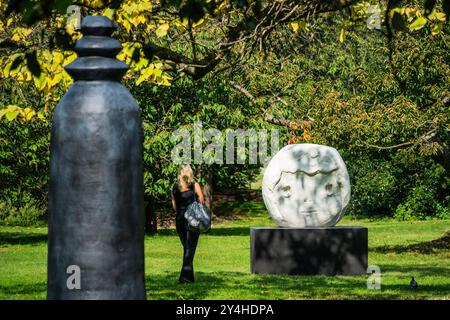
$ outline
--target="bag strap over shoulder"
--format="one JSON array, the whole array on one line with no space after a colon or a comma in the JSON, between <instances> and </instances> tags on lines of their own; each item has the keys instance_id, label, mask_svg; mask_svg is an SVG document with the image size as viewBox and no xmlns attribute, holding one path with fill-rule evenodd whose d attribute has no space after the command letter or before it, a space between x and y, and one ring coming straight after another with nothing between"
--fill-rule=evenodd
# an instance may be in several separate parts
<instances>
[{"instance_id":1,"label":"bag strap over shoulder","mask_svg":"<svg viewBox=\"0 0 450 320\"><path fill-rule=\"evenodd\" d=\"M194 196L194 201L197 202L198 202L198 200L195 190L195 182L194 182L191 187L192 187L193 192Z\"/></svg>"}]
</instances>

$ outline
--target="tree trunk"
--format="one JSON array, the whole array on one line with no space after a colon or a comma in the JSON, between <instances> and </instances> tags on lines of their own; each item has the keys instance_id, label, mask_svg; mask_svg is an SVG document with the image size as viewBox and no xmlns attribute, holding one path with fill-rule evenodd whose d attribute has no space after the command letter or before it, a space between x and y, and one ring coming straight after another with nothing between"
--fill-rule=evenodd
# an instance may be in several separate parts
<instances>
[{"instance_id":1,"label":"tree trunk","mask_svg":"<svg viewBox=\"0 0 450 320\"><path fill-rule=\"evenodd\" d=\"M448 146L444 145L442 152L433 156L433 159L443 167L446 171L448 176L450 176L450 150Z\"/></svg>"},{"instance_id":2,"label":"tree trunk","mask_svg":"<svg viewBox=\"0 0 450 320\"><path fill-rule=\"evenodd\" d=\"M153 197L149 197L145 203L145 233L153 235L156 234L157 230L157 218L154 199Z\"/></svg>"},{"instance_id":3,"label":"tree trunk","mask_svg":"<svg viewBox=\"0 0 450 320\"><path fill-rule=\"evenodd\" d=\"M204 166L201 166L197 172L196 176L199 178L205 178L205 182L203 186L202 187L202 192L204 197L205 205L211 212L212 215L213 190L213 176L212 171L208 168Z\"/></svg>"},{"instance_id":4,"label":"tree trunk","mask_svg":"<svg viewBox=\"0 0 450 320\"><path fill-rule=\"evenodd\" d=\"M211 171L209 169L206 173L206 182L202 189L205 201L205 204L208 209L212 212L213 191L213 175Z\"/></svg>"}]
</instances>

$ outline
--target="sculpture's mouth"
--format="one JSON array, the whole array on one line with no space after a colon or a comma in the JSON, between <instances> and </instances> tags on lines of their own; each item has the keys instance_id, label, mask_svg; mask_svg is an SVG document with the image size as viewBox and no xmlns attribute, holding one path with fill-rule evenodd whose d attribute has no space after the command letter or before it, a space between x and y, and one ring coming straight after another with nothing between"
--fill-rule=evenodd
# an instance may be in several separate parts
<instances>
[{"instance_id":1,"label":"sculpture's mouth","mask_svg":"<svg viewBox=\"0 0 450 320\"><path fill-rule=\"evenodd\" d=\"M299 213L303 215L309 215L313 213L317 213L317 210L313 209L308 209L306 210L300 210Z\"/></svg>"}]
</instances>

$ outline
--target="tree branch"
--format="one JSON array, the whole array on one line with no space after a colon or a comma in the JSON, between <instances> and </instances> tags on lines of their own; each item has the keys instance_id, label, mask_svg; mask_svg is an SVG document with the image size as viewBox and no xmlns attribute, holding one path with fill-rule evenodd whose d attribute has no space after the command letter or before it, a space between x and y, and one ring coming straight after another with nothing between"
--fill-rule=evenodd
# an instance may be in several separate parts
<instances>
[{"instance_id":1,"label":"tree branch","mask_svg":"<svg viewBox=\"0 0 450 320\"><path fill-rule=\"evenodd\" d=\"M170 49L151 43L145 45L145 49L161 59L184 65L181 70L195 79L202 78L216 67L235 46L238 43L244 43L242 50L241 59L248 53L252 53L255 43L261 43L266 40L271 31L277 26L282 23L288 23L303 17L328 12L340 10L357 2L359 0L331 0L327 1L317 0L312 1L292 0L285 0L274 3L269 2L261 11L259 15L254 12L252 16L248 16L246 13L252 10L245 11L243 17L233 26L228 27L222 40L207 53L202 60L197 61L195 46L195 42L193 38L192 31L188 30L193 50L194 56L193 60ZM249 19L254 21L254 27L249 29ZM194 64L197 66L185 66Z\"/></svg>"},{"instance_id":2,"label":"tree branch","mask_svg":"<svg viewBox=\"0 0 450 320\"><path fill-rule=\"evenodd\" d=\"M288 127L291 122L287 120L282 117L278 118L276 118L257 102L256 98L246 89L240 85L233 81L230 81L231 86L236 90L245 95L251 102L253 104L259 108L262 112L263 113L264 121L276 125Z\"/></svg>"},{"instance_id":3,"label":"tree branch","mask_svg":"<svg viewBox=\"0 0 450 320\"><path fill-rule=\"evenodd\" d=\"M426 133L411 141L406 142L395 145L389 146L379 146L370 144L358 145L361 147L368 147L376 149L380 151L385 150L397 150L405 148L410 146L428 142L432 140L436 135L436 133L437 129L435 128Z\"/></svg>"}]
</instances>

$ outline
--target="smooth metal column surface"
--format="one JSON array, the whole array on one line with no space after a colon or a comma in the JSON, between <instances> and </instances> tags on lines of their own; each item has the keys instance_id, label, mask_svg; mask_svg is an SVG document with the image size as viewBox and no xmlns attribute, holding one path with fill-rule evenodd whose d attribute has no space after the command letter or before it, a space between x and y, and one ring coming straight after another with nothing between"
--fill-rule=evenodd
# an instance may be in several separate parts
<instances>
[{"instance_id":1,"label":"smooth metal column surface","mask_svg":"<svg viewBox=\"0 0 450 320\"><path fill-rule=\"evenodd\" d=\"M144 250L143 172L142 151L142 127L138 105L129 92L120 82L129 66L114 58L122 47L119 42L109 37L117 27L110 19L100 16L88 16L82 20L81 29L84 37L77 41L75 50L80 57L65 68L75 81L54 110L51 143L49 207L48 278L47 299L145 299Z\"/></svg>"}]
</instances>

